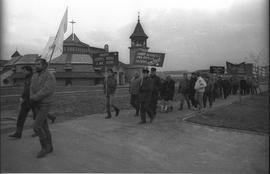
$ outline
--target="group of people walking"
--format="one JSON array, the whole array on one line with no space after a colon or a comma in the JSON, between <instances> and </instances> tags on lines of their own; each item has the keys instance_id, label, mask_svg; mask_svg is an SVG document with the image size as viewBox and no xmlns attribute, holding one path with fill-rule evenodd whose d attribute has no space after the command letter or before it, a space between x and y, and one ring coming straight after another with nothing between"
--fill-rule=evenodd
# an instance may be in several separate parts
<instances>
[{"instance_id":1,"label":"group of people walking","mask_svg":"<svg viewBox=\"0 0 270 174\"><path fill-rule=\"evenodd\" d=\"M31 109L33 114L34 123L33 127L34 133L32 137L38 136L40 143L41 147L41 151L37 153L37 158L42 158L47 154L53 152L52 137L48 125L47 118L54 122L56 117L49 114L50 108L53 101L53 95L55 90L56 84L55 76L49 72L47 68L48 64L45 59L37 59L35 66L35 72L34 73L31 66L25 66L22 68L25 75L24 89L21 97L20 98L20 110L18 115L16 131L14 134L9 135L10 137L15 138L21 138L24 125L27 115Z\"/></svg>"},{"instance_id":2,"label":"group of people walking","mask_svg":"<svg viewBox=\"0 0 270 174\"><path fill-rule=\"evenodd\" d=\"M253 79L245 78L237 82L232 77L231 79L213 76L202 78L199 72L192 73L190 79L187 73L183 74L183 78L176 86L176 82L169 76L163 79L156 75L156 68L151 68L151 72L147 69L142 69L142 76L141 78L139 72L136 72L130 82L129 93L130 91L130 103L135 109L135 116L140 116L140 120L139 124L146 124L147 114L150 119L150 123L152 123L156 117L158 101L161 101L160 108L162 112L169 112L173 110L173 106L172 102L176 91L180 96L180 105L178 110L183 110L185 102L188 108L189 109L197 110L200 112L208 103L211 108L216 98L221 97L225 99L231 94L236 94L236 84L240 85L240 94L257 93L258 83ZM35 131L32 137L38 136L42 150L37 154L37 158L40 158L53 151L52 138L48 125L47 118L53 123L56 117L49 114L50 108L53 101L53 97L56 86L56 82L54 74L48 71L48 64L45 59L37 59L35 66L35 73L31 66L25 66L22 68L25 75L24 89L20 99L20 110L18 115L16 132L8 136L15 138L21 138L24 125L27 116L30 110L32 110L34 122L33 130ZM104 84L104 92L106 99L106 111L107 115L104 119L108 119L112 118L111 111L111 107L115 112L115 116L119 116L120 110L115 101L115 93L117 86L117 81L115 77L115 74L112 69L108 69Z\"/></svg>"},{"instance_id":3,"label":"group of people walking","mask_svg":"<svg viewBox=\"0 0 270 174\"><path fill-rule=\"evenodd\" d=\"M254 78L250 77L244 77L240 79L236 77L231 77L218 75L218 76L211 74L207 76L202 77L199 72L192 72L190 79L187 73L183 73L183 77L178 84L169 75L164 79L160 78L154 73L154 67L151 71L150 76L148 76L147 70L143 70L143 78L140 78L138 71L136 72L130 83L131 105L135 108L136 112L135 116L139 115L140 107L143 110L142 121L145 121L144 111L145 107L145 100L148 100L150 108L152 109L152 113L156 114L157 102L160 101L160 112L169 112L173 110L173 102L176 92L179 96L180 104L178 110L183 110L184 104L186 103L188 109L195 110L200 112L209 105L211 108L216 98L221 98L226 99L230 95L235 95L239 91L241 95L252 94L257 94L257 89L259 89L258 81ZM149 79L149 83L141 83L147 79ZM148 115L149 115L151 119L151 112L147 110ZM149 91L147 92L145 91L145 87Z\"/></svg>"}]
</instances>

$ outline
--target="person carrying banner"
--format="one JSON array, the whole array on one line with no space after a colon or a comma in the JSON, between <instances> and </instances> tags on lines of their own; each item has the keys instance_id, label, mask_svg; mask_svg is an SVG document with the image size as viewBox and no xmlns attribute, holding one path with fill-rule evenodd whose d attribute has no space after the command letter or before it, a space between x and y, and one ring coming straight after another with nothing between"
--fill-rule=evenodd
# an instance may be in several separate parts
<instances>
[{"instance_id":1,"label":"person carrying banner","mask_svg":"<svg viewBox=\"0 0 270 174\"><path fill-rule=\"evenodd\" d=\"M37 158L40 158L53 151L52 140L51 134L49 128L47 120L47 116L49 112L51 105L53 101L53 97L56 85L56 81L54 75L47 70L48 65L45 59L38 59L37 58L35 68L36 66L36 73L34 73L31 80L30 91L30 98L31 102L35 103L36 115L37 113L36 118L34 124L34 131L38 134L40 142L42 148L40 152L37 154Z\"/></svg>"},{"instance_id":2,"label":"person carrying banner","mask_svg":"<svg viewBox=\"0 0 270 174\"><path fill-rule=\"evenodd\" d=\"M139 95L140 85L141 79L138 72L135 72L134 77L131 79L130 84L129 91L131 96L130 97L130 104L134 107L136 112L135 115L136 116L140 115L139 114L140 105L139 104Z\"/></svg>"},{"instance_id":3,"label":"person carrying banner","mask_svg":"<svg viewBox=\"0 0 270 174\"><path fill-rule=\"evenodd\" d=\"M114 76L114 73L112 69L108 69L108 73L107 80L104 81L104 91L106 98L106 107L107 117L106 115L105 119L108 119L112 117L111 114L111 108L112 106L115 111L115 116L117 117L119 115L120 109L115 105L114 100L115 97L114 96L116 89L117 85L117 81Z\"/></svg>"},{"instance_id":4,"label":"person carrying banner","mask_svg":"<svg viewBox=\"0 0 270 174\"><path fill-rule=\"evenodd\" d=\"M190 108L190 100L189 102L190 90L189 85L190 81L187 76L187 73L184 73L183 75L184 79L183 79L179 82L178 93L180 93L180 108L177 110L181 110L183 109L184 101L186 101L188 108L189 110Z\"/></svg>"},{"instance_id":5,"label":"person carrying banner","mask_svg":"<svg viewBox=\"0 0 270 174\"><path fill-rule=\"evenodd\" d=\"M156 74L156 68L151 68L150 79L152 83L152 88L153 86L151 98L150 107L152 110L155 117L156 114L157 104L159 96L161 84L160 76L159 78Z\"/></svg>"},{"instance_id":6,"label":"person carrying banner","mask_svg":"<svg viewBox=\"0 0 270 174\"><path fill-rule=\"evenodd\" d=\"M145 124L146 122L146 112L150 118L150 123L152 123L155 117L152 109L150 106L152 91L152 84L153 84L149 76L148 77L149 70L147 69L143 69L142 74L143 72L143 79L142 77L139 93L140 106L140 110L141 122L140 120L139 124Z\"/></svg>"},{"instance_id":7,"label":"person carrying banner","mask_svg":"<svg viewBox=\"0 0 270 174\"><path fill-rule=\"evenodd\" d=\"M197 80L195 84L194 89L196 90L195 97L196 100L198 104L198 112L201 112L201 110L203 106L203 96L205 89L205 88L207 85L204 79L201 77L199 72L196 73L197 77Z\"/></svg>"}]
</instances>

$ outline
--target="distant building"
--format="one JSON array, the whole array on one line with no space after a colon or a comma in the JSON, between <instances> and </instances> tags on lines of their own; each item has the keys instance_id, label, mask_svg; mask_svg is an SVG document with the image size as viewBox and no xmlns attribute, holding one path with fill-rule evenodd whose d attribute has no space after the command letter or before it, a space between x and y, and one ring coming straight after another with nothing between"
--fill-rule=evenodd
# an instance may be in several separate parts
<instances>
[{"instance_id":1,"label":"distant building","mask_svg":"<svg viewBox=\"0 0 270 174\"><path fill-rule=\"evenodd\" d=\"M99 84L103 82L104 76L100 72L96 72L93 66L93 60L92 55L95 53L101 53L106 51L103 48L91 47L87 44L80 41L76 34L72 34L64 41L63 48L63 54L59 56L52 60L50 64L50 68L55 70L55 74L58 86L70 86L79 85L83 86L94 85Z\"/></svg>"},{"instance_id":2,"label":"distant building","mask_svg":"<svg viewBox=\"0 0 270 174\"><path fill-rule=\"evenodd\" d=\"M13 75L11 74L14 74L16 67L15 63L22 57L20 53L17 50L11 55L11 59L6 62L6 63L2 65L0 77L1 81L1 87L6 86L13 86L13 80L11 76Z\"/></svg>"},{"instance_id":3,"label":"distant building","mask_svg":"<svg viewBox=\"0 0 270 174\"><path fill-rule=\"evenodd\" d=\"M0 71L1 73L4 69L4 65L10 61L8 60L0 60Z\"/></svg>"}]
</instances>

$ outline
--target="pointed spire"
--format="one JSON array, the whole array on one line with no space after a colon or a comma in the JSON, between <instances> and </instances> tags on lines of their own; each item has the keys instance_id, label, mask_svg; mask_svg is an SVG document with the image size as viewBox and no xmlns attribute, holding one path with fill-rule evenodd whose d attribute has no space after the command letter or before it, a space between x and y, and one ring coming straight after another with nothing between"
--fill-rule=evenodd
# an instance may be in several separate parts
<instances>
[{"instance_id":1,"label":"pointed spire","mask_svg":"<svg viewBox=\"0 0 270 174\"><path fill-rule=\"evenodd\" d=\"M19 52L18 53L17 48L16 46L16 50L11 56L12 58L15 57L21 56Z\"/></svg>"},{"instance_id":2,"label":"pointed spire","mask_svg":"<svg viewBox=\"0 0 270 174\"><path fill-rule=\"evenodd\" d=\"M140 12L138 12L138 21L133 33L132 34L130 37L130 39L134 38L135 37L141 37L148 38L148 37L145 33L140 22Z\"/></svg>"}]
</instances>

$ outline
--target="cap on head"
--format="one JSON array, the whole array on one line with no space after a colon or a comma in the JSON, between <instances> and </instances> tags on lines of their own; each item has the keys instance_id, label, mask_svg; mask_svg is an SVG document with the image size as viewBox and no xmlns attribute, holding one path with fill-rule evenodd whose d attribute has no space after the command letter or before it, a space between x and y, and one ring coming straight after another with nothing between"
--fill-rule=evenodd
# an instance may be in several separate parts
<instances>
[{"instance_id":1,"label":"cap on head","mask_svg":"<svg viewBox=\"0 0 270 174\"><path fill-rule=\"evenodd\" d=\"M142 73L149 73L149 70L148 69L144 69L143 68Z\"/></svg>"},{"instance_id":2,"label":"cap on head","mask_svg":"<svg viewBox=\"0 0 270 174\"><path fill-rule=\"evenodd\" d=\"M156 72L156 68L152 67L154 68L151 68L151 72Z\"/></svg>"},{"instance_id":3,"label":"cap on head","mask_svg":"<svg viewBox=\"0 0 270 174\"><path fill-rule=\"evenodd\" d=\"M42 65L46 67L48 66L48 63L46 59L40 58L38 58L34 61L39 62L41 62Z\"/></svg>"},{"instance_id":4,"label":"cap on head","mask_svg":"<svg viewBox=\"0 0 270 174\"><path fill-rule=\"evenodd\" d=\"M111 68L106 71L113 73L113 70Z\"/></svg>"}]
</instances>

